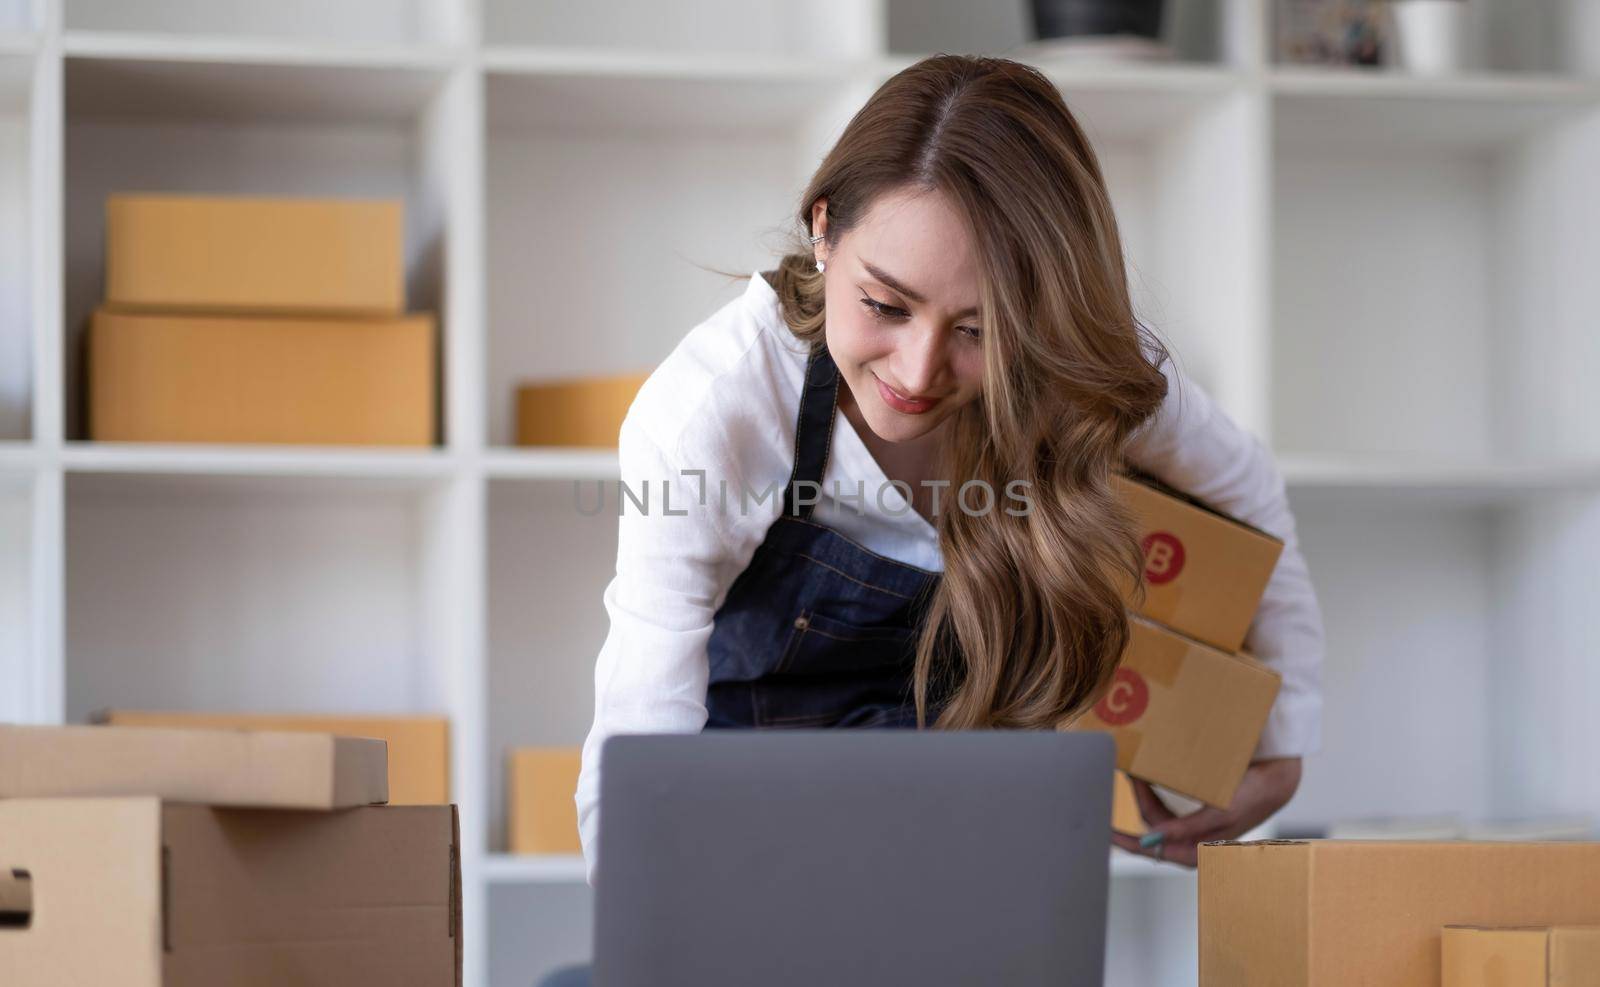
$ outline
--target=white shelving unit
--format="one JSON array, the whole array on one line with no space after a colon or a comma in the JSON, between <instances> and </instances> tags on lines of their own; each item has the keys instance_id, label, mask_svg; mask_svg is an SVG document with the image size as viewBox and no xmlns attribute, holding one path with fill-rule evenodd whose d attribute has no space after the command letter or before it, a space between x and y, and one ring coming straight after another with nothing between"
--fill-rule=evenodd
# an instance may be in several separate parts
<instances>
[{"instance_id":1,"label":"white shelving unit","mask_svg":"<svg viewBox=\"0 0 1600 987\"><path fill-rule=\"evenodd\" d=\"M694 325L743 288L707 269L749 272L771 264L818 158L875 85L929 51L1014 52L1026 30L1021 0L707 0L532 4L509 0L0 0L0 719L61 723L102 705L447 713L453 724L454 797L462 808L468 983L520 986L588 950L590 896L579 860L503 854L504 752L512 744L579 744L590 720L592 663L607 628L599 596L614 560L615 524L573 510L573 483L614 477L615 453L511 447L512 386L522 379L651 367ZM1177 64L1128 67L1042 64L1092 133L1120 215L1140 314L1169 339L1192 376L1279 455L1328 624L1325 745L1281 823L1397 813L1600 812L1591 698L1600 691L1594 564L1600 545L1600 331L1600 44L1586 0L1488 1L1480 71L1449 81L1273 65L1268 0L1177 0ZM420 451L105 445L84 441L79 347L85 318L101 296L104 195L127 189L403 197L407 207L408 305L442 315L444 442ZM1114 857L1109 984L1194 982L1193 874Z\"/></svg>"}]
</instances>

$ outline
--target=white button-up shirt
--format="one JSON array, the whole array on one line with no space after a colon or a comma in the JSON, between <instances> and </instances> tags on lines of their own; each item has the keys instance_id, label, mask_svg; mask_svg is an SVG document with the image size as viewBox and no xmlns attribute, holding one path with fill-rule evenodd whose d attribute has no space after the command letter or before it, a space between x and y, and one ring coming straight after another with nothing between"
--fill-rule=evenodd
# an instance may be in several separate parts
<instances>
[{"instance_id":1,"label":"white button-up shirt","mask_svg":"<svg viewBox=\"0 0 1600 987\"><path fill-rule=\"evenodd\" d=\"M795 454L795 427L808 350L786 327L773 287L756 271L744 292L690 331L644 383L619 430L620 483L613 503L621 505L616 572L602 595L611 625L596 662L594 720L582 751L582 767L575 797L590 881L596 872L601 742L612 733L699 732L707 721L708 640L726 591L750 560L778 513ZM1168 360L1169 391L1161 409L1129 442L1130 464L1286 542L1246 640L1246 648L1283 675L1282 687L1257 748L1257 757L1306 755L1320 747L1322 620L1280 476L1264 444L1238 426ZM813 518L881 555L935 572L944 568L935 529L888 480L852 425L837 410L828 462Z\"/></svg>"}]
</instances>

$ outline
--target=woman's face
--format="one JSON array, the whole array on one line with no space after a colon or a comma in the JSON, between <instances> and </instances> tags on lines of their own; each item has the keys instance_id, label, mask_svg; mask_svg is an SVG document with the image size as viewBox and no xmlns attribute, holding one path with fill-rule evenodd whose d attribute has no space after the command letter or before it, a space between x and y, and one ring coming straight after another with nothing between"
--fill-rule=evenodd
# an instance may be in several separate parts
<instances>
[{"instance_id":1,"label":"woman's face","mask_svg":"<svg viewBox=\"0 0 1600 987\"><path fill-rule=\"evenodd\" d=\"M979 281L968 235L948 200L939 192L908 191L885 194L871 207L863 221L830 249L825 240L813 245L816 257L825 262L826 343L861 416L876 435L888 442L907 442L927 435L980 394L983 375L983 347L978 317ZM813 235L826 233L825 199L813 206Z\"/></svg>"}]
</instances>

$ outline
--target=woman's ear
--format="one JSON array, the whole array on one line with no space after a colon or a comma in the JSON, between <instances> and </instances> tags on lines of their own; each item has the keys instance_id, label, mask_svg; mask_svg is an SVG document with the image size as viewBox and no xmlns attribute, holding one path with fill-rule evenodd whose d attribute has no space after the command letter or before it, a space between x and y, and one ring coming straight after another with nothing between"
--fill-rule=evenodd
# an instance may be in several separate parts
<instances>
[{"instance_id":1,"label":"woman's ear","mask_svg":"<svg viewBox=\"0 0 1600 987\"><path fill-rule=\"evenodd\" d=\"M825 236L827 231L827 217L826 213L827 201L826 197L819 197L813 205L811 211L811 229L810 233L811 237ZM814 259L826 261L828 257L828 250L827 241L823 239L815 242L813 248Z\"/></svg>"}]
</instances>

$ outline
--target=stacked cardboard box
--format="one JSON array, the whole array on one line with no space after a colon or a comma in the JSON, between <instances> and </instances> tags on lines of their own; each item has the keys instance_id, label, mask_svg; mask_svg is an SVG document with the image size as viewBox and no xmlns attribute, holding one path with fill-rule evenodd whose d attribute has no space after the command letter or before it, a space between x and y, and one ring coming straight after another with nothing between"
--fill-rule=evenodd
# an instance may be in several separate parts
<instances>
[{"instance_id":1,"label":"stacked cardboard box","mask_svg":"<svg viewBox=\"0 0 1600 987\"><path fill-rule=\"evenodd\" d=\"M1442 987L1600 987L1600 926L1580 927L1500 928L1449 926L1442 931Z\"/></svg>"},{"instance_id":2,"label":"stacked cardboard box","mask_svg":"<svg viewBox=\"0 0 1600 987\"><path fill-rule=\"evenodd\" d=\"M0 727L0 968L7 984L112 983L148 987L227 984L418 985L461 983L459 824L454 806L386 806L386 768L382 741L315 734L118 727Z\"/></svg>"},{"instance_id":3,"label":"stacked cardboard box","mask_svg":"<svg viewBox=\"0 0 1600 987\"><path fill-rule=\"evenodd\" d=\"M404 313L403 214L399 201L320 200L158 195L112 195L106 205L106 303L92 315L88 339L89 437L105 441L425 445L434 442L437 349L432 315Z\"/></svg>"},{"instance_id":4,"label":"stacked cardboard box","mask_svg":"<svg viewBox=\"0 0 1600 987\"><path fill-rule=\"evenodd\" d=\"M1456 953L1452 976L1498 946L1490 941L1450 941L1467 935L1445 931L1456 924L1483 927L1593 925L1600 922L1600 843L1381 842L1324 840L1203 843L1199 854L1200 987L1312 987L1359 984L1369 987L1414 987L1444 983L1449 987L1486 983L1509 987L1531 981L1504 979L1511 970L1502 963L1489 981L1444 979L1444 957ZM1586 935L1545 934L1542 943L1558 942L1578 953L1595 947Z\"/></svg>"},{"instance_id":5,"label":"stacked cardboard box","mask_svg":"<svg viewBox=\"0 0 1600 987\"><path fill-rule=\"evenodd\" d=\"M1118 671L1097 704L1067 725L1068 729L1107 730L1114 737L1121 772L1214 806L1228 806L1257 745L1281 682L1276 673L1240 650L1283 545L1280 541L1147 477L1118 476L1116 489L1137 522L1147 562L1141 586L1125 586L1132 614L1130 640ZM1130 791L1115 799L1114 829L1141 833L1144 828Z\"/></svg>"},{"instance_id":6,"label":"stacked cardboard box","mask_svg":"<svg viewBox=\"0 0 1600 987\"><path fill-rule=\"evenodd\" d=\"M336 716L230 713L145 711L114 709L95 713L95 721L111 725L322 733L383 740L387 747L388 803L397 805L449 803L450 799L449 748L449 726L447 718L436 716Z\"/></svg>"},{"instance_id":7,"label":"stacked cardboard box","mask_svg":"<svg viewBox=\"0 0 1600 987\"><path fill-rule=\"evenodd\" d=\"M615 448L623 419L649 372L613 376L564 379L525 384L517 389L517 444L525 446L604 447Z\"/></svg>"}]
</instances>

